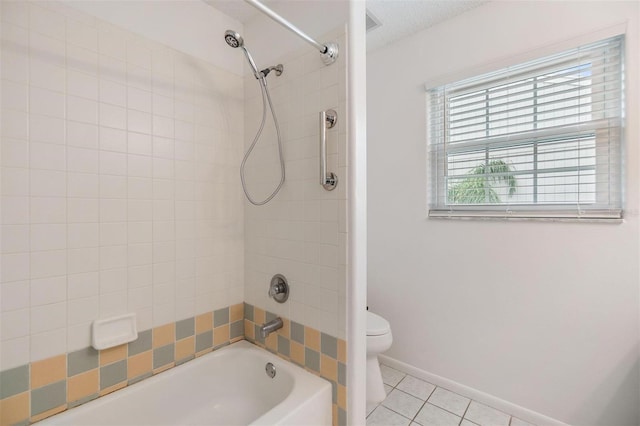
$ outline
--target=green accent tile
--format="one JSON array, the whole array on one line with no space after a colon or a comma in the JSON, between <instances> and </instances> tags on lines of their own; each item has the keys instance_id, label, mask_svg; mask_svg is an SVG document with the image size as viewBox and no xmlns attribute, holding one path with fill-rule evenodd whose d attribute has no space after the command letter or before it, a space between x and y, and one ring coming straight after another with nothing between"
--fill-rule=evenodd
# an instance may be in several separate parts
<instances>
[{"instance_id":1,"label":"green accent tile","mask_svg":"<svg viewBox=\"0 0 640 426\"><path fill-rule=\"evenodd\" d=\"M117 362L100 368L100 391L109 387L127 380L127 360L122 360Z\"/></svg>"},{"instance_id":2,"label":"green accent tile","mask_svg":"<svg viewBox=\"0 0 640 426\"><path fill-rule=\"evenodd\" d=\"M91 401L99 397L98 393L91 395L80 399L76 401L70 402L68 404L68 408L71 409Z\"/></svg>"},{"instance_id":3,"label":"green accent tile","mask_svg":"<svg viewBox=\"0 0 640 426\"><path fill-rule=\"evenodd\" d=\"M176 340L180 340L187 337L193 336L195 332L195 317L190 318L186 319L176 322Z\"/></svg>"},{"instance_id":4,"label":"green accent tile","mask_svg":"<svg viewBox=\"0 0 640 426\"><path fill-rule=\"evenodd\" d=\"M268 311L267 310L265 317L265 321L268 322L269 322L276 319L277 317L277 315Z\"/></svg>"},{"instance_id":5,"label":"green accent tile","mask_svg":"<svg viewBox=\"0 0 640 426\"><path fill-rule=\"evenodd\" d=\"M210 330L197 335L196 334L195 351L197 353L213 346L213 334Z\"/></svg>"},{"instance_id":6,"label":"green accent tile","mask_svg":"<svg viewBox=\"0 0 640 426\"><path fill-rule=\"evenodd\" d=\"M153 376L153 373L152 372L148 372L148 373L143 374L134 378L129 380L128 382L128 386L134 384L151 377Z\"/></svg>"},{"instance_id":7,"label":"green accent tile","mask_svg":"<svg viewBox=\"0 0 640 426\"><path fill-rule=\"evenodd\" d=\"M180 360L177 360L175 364L177 366L185 363L194 359L196 355L192 354Z\"/></svg>"},{"instance_id":8,"label":"green accent tile","mask_svg":"<svg viewBox=\"0 0 640 426\"><path fill-rule=\"evenodd\" d=\"M132 356L152 349L152 330L150 329L138 333L138 338L128 344L128 356Z\"/></svg>"},{"instance_id":9,"label":"green accent tile","mask_svg":"<svg viewBox=\"0 0 640 426\"><path fill-rule=\"evenodd\" d=\"M244 304L244 318L250 321L254 321L254 308L252 305L245 303Z\"/></svg>"},{"instance_id":10,"label":"green accent tile","mask_svg":"<svg viewBox=\"0 0 640 426\"><path fill-rule=\"evenodd\" d=\"M216 327L224 325L229 323L229 307L225 308L214 311L214 327Z\"/></svg>"},{"instance_id":11,"label":"green accent tile","mask_svg":"<svg viewBox=\"0 0 640 426\"><path fill-rule=\"evenodd\" d=\"M26 364L21 366L10 369L0 372L0 399L4 399L23 392L27 391L29 388L30 379L29 374L29 365Z\"/></svg>"},{"instance_id":12,"label":"green accent tile","mask_svg":"<svg viewBox=\"0 0 640 426\"><path fill-rule=\"evenodd\" d=\"M34 416L62 405L66 405L66 379L37 389L31 391L31 416Z\"/></svg>"},{"instance_id":13,"label":"green accent tile","mask_svg":"<svg viewBox=\"0 0 640 426\"><path fill-rule=\"evenodd\" d=\"M290 340L280 335L277 336L278 344L278 353L284 356L289 357L290 355Z\"/></svg>"},{"instance_id":14,"label":"green accent tile","mask_svg":"<svg viewBox=\"0 0 640 426\"><path fill-rule=\"evenodd\" d=\"M305 367L306 367L314 371L319 372L320 370L320 353L309 348L305 348Z\"/></svg>"},{"instance_id":15,"label":"green accent tile","mask_svg":"<svg viewBox=\"0 0 640 426\"><path fill-rule=\"evenodd\" d=\"M338 408L338 426L346 426L347 424L347 414L345 410L339 407Z\"/></svg>"},{"instance_id":16,"label":"green accent tile","mask_svg":"<svg viewBox=\"0 0 640 426\"><path fill-rule=\"evenodd\" d=\"M321 333L321 351L322 353L335 359L337 358L337 340L335 337L328 335L324 333Z\"/></svg>"},{"instance_id":17,"label":"green accent tile","mask_svg":"<svg viewBox=\"0 0 640 426\"><path fill-rule=\"evenodd\" d=\"M76 351L72 352L67 355L67 373L68 377L76 375L99 367L99 355L98 351L90 347Z\"/></svg>"},{"instance_id":18,"label":"green accent tile","mask_svg":"<svg viewBox=\"0 0 640 426\"><path fill-rule=\"evenodd\" d=\"M338 368L337 375L338 383L341 385L346 386L346 377L347 373L346 369L346 365L340 362L338 362Z\"/></svg>"},{"instance_id":19,"label":"green accent tile","mask_svg":"<svg viewBox=\"0 0 640 426\"><path fill-rule=\"evenodd\" d=\"M153 354L153 369L161 367L170 363L174 361L174 344L170 344L154 349Z\"/></svg>"},{"instance_id":20,"label":"green accent tile","mask_svg":"<svg viewBox=\"0 0 640 426\"><path fill-rule=\"evenodd\" d=\"M291 324L291 330L290 328L291 335L291 339L303 345L304 345L305 341L305 337L304 326L296 322L292 321Z\"/></svg>"},{"instance_id":21,"label":"green accent tile","mask_svg":"<svg viewBox=\"0 0 640 426\"><path fill-rule=\"evenodd\" d=\"M242 320L231 323L230 328L230 339L233 339L244 335L244 322L245 321Z\"/></svg>"}]
</instances>

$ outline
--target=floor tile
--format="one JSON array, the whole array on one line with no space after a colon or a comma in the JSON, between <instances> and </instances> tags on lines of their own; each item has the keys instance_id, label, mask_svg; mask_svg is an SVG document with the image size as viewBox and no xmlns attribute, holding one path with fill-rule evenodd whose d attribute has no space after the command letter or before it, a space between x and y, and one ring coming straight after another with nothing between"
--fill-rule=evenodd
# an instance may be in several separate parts
<instances>
[{"instance_id":1,"label":"floor tile","mask_svg":"<svg viewBox=\"0 0 640 426\"><path fill-rule=\"evenodd\" d=\"M466 419L462 419L462 423L461 421L460 426L478 426L478 425Z\"/></svg>"},{"instance_id":2,"label":"floor tile","mask_svg":"<svg viewBox=\"0 0 640 426\"><path fill-rule=\"evenodd\" d=\"M385 365L381 365L381 370L383 381L386 384L394 387L407 375L404 373L399 371Z\"/></svg>"},{"instance_id":3,"label":"floor tile","mask_svg":"<svg viewBox=\"0 0 640 426\"><path fill-rule=\"evenodd\" d=\"M393 387L386 384L383 384L385 391L386 395L387 395L394 389Z\"/></svg>"},{"instance_id":4,"label":"floor tile","mask_svg":"<svg viewBox=\"0 0 640 426\"><path fill-rule=\"evenodd\" d=\"M439 387L437 387L427 401L432 404L451 412L461 417L465 412L470 402L470 399L444 389Z\"/></svg>"},{"instance_id":5,"label":"floor tile","mask_svg":"<svg viewBox=\"0 0 640 426\"><path fill-rule=\"evenodd\" d=\"M374 403L367 402L366 407L366 416L368 417L379 405L379 404L374 402Z\"/></svg>"},{"instance_id":6,"label":"floor tile","mask_svg":"<svg viewBox=\"0 0 640 426\"><path fill-rule=\"evenodd\" d=\"M409 375L407 375L397 386L397 388L416 397L421 399L424 401L428 399L428 398L435 389L435 385L432 384Z\"/></svg>"},{"instance_id":7,"label":"floor tile","mask_svg":"<svg viewBox=\"0 0 640 426\"><path fill-rule=\"evenodd\" d=\"M406 426L410 424L410 420L390 410L383 406L378 406L368 418L367 416L366 422L367 426Z\"/></svg>"},{"instance_id":8,"label":"floor tile","mask_svg":"<svg viewBox=\"0 0 640 426\"><path fill-rule=\"evenodd\" d=\"M457 426L460 424L461 418L447 411L430 404L426 403L415 418L415 422L416 422L423 426Z\"/></svg>"},{"instance_id":9,"label":"floor tile","mask_svg":"<svg viewBox=\"0 0 640 426\"><path fill-rule=\"evenodd\" d=\"M395 388L382 403L382 405L410 419L412 419L418 412L424 403L424 401L401 391Z\"/></svg>"},{"instance_id":10,"label":"floor tile","mask_svg":"<svg viewBox=\"0 0 640 426\"><path fill-rule=\"evenodd\" d=\"M481 426L509 426L510 419L509 415L495 409L474 401L472 401L469 406L464 416L464 418L469 420Z\"/></svg>"},{"instance_id":11,"label":"floor tile","mask_svg":"<svg viewBox=\"0 0 640 426\"><path fill-rule=\"evenodd\" d=\"M510 426L534 426L533 424L529 423L515 417L512 417L510 422Z\"/></svg>"}]
</instances>

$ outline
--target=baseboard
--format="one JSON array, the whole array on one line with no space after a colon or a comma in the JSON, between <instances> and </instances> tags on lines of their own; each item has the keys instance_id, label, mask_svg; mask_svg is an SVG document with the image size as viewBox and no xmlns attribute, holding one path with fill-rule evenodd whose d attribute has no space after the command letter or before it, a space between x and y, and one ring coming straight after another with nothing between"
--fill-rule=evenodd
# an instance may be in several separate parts
<instances>
[{"instance_id":1,"label":"baseboard","mask_svg":"<svg viewBox=\"0 0 640 426\"><path fill-rule=\"evenodd\" d=\"M424 380L453 392L458 393L481 403L497 409L527 422L540 426L567 426L567 424L539 413L502 399L454 381L428 372L403 362L384 355L378 355L380 362L398 370Z\"/></svg>"}]
</instances>

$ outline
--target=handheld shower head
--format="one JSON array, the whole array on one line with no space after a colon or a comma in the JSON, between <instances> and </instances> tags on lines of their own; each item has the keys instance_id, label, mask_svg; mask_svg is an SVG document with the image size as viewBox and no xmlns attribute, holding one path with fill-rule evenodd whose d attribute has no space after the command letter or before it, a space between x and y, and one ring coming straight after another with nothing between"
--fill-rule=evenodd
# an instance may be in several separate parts
<instances>
[{"instance_id":1,"label":"handheld shower head","mask_svg":"<svg viewBox=\"0 0 640 426\"><path fill-rule=\"evenodd\" d=\"M240 35L240 34L232 30L227 30L225 33L225 40L227 44L233 48L243 47L244 43L243 39Z\"/></svg>"}]
</instances>

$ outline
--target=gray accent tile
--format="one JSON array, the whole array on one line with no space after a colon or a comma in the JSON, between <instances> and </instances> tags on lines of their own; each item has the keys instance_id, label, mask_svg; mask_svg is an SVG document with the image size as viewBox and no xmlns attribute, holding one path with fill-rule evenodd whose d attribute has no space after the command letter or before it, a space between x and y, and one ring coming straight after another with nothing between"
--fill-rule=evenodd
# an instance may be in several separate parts
<instances>
[{"instance_id":1,"label":"gray accent tile","mask_svg":"<svg viewBox=\"0 0 640 426\"><path fill-rule=\"evenodd\" d=\"M338 408L338 426L346 426L347 424L347 414L345 410L339 407Z\"/></svg>"},{"instance_id":2,"label":"gray accent tile","mask_svg":"<svg viewBox=\"0 0 640 426\"><path fill-rule=\"evenodd\" d=\"M98 393L82 398L78 400L74 401L68 403L68 408L71 409L91 401L99 397Z\"/></svg>"},{"instance_id":3,"label":"gray accent tile","mask_svg":"<svg viewBox=\"0 0 640 426\"><path fill-rule=\"evenodd\" d=\"M495 409L474 401L472 401L464 414L464 418L470 421L480 425L505 426L509 426L511 416Z\"/></svg>"},{"instance_id":4,"label":"gray accent tile","mask_svg":"<svg viewBox=\"0 0 640 426\"><path fill-rule=\"evenodd\" d=\"M214 351L219 349L230 345L230 343L229 342L225 342L221 344L214 347L213 350Z\"/></svg>"},{"instance_id":5,"label":"gray accent tile","mask_svg":"<svg viewBox=\"0 0 640 426\"><path fill-rule=\"evenodd\" d=\"M258 324L254 324L254 331L255 341L260 343L264 343L265 341L265 339L260 336L260 327Z\"/></svg>"},{"instance_id":6,"label":"gray accent tile","mask_svg":"<svg viewBox=\"0 0 640 426\"><path fill-rule=\"evenodd\" d=\"M127 360L122 360L115 363L104 366L100 368L100 390L103 390L109 387L127 380Z\"/></svg>"},{"instance_id":7,"label":"gray accent tile","mask_svg":"<svg viewBox=\"0 0 640 426\"><path fill-rule=\"evenodd\" d=\"M303 345L304 345L305 335L304 330L304 326L296 322L292 321L291 322L290 332L291 334L291 339Z\"/></svg>"},{"instance_id":8,"label":"gray accent tile","mask_svg":"<svg viewBox=\"0 0 640 426\"><path fill-rule=\"evenodd\" d=\"M0 372L0 399L4 399L17 394L24 392L28 390L30 381L29 374L29 365L26 364L21 366L10 369Z\"/></svg>"},{"instance_id":9,"label":"gray accent tile","mask_svg":"<svg viewBox=\"0 0 640 426\"><path fill-rule=\"evenodd\" d=\"M338 368L337 375L338 383L341 385L346 386L346 375L347 377L346 365L340 362L338 362Z\"/></svg>"},{"instance_id":10,"label":"gray accent tile","mask_svg":"<svg viewBox=\"0 0 640 426\"><path fill-rule=\"evenodd\" d=\"M153 354L153 369L161 367L170 363L174 361L174 344L170 344L154 349Z\"/></svg>"},{"instance_id":11,"label":"gray accent tile","mask_svg":"<svg viewBox=\"0 0 640 426\"><path fill-rule=\"evenodd\" d=\"M224 325L229 323L229 307L225 308L214 311L214 322L213 326L216 327Z\"/></svg>"},{"instance_id":12,"label":"gray accent tile","mask_svg":"<svg viewBox=\"0 0 640 426\"><path fill-rule=\"evenodd\" d=\"M305 348L305 367L306 367L314 371L319 372L320 368L320 353L309 348Z\"/></svg>"},{"instance_id":13,"label":"gray accent tile","mask_svg":"<svg viewBox=\"0 0 640 426\"><path fill-rule=\"evenodd\" d=\"M233 339L239 337L244 336L244 320L241 320L231 323L230 328L230 339Z\"/></svg>"},{"instance_id":14,"label":"gray accent tile","mask_svg":"<svg viewBox=\"0 0 640 426\"><path fill-rule=\"evenodd\" d=\"M128 381L128 386L129 386L144 380L153 376L153 373L151 372L147 372L149 373L146 373L136 377L129 380Z\"/></svg>"},{"instance_id":15,"label":"gray accent tile","mask_svg":"<svg viewBox=\"0 0 640 426\"><path fill-rule=\"evenodd\" d=\"M254 321L254 309L253 305L249 305L251 304L244 303L244 319L251 320L249 321Z\"/></svg>"},{"instance_id":16,"label":"gray accent tile","mask_svg":"<svg viewBox=\"0 0 640 426\"><path fill-rule=\"evenodd\" d=\"M446 410L459 416L462 416L465 412L470 403L470 399L444 389L439 387L437 387L429 397L428 402L436 406Z\"/></svg>"},{"instance_id":17,"label":"gray accent tile","mask_svg":"<svg viewBox=\"0 0 640 426\"><path fill-rule=\"evenodd\" d=\"M332 390L332 402L333 404L337 404L337 383L334 381L329 380L330 384L331 382Z\"/></svg>"},{"instance_id":18,"label":"gray accent tile","mask_svg":"<svg viewBox=\"0 0 640 426\"><path fill-rule=\"evenodd\" d=\"M31 416L37 415L44 412L66 404L66 379L37 389L31 391Z\"/></svg>"},{"instance_id":19,"label":"gray accent tile","mask_svg":"<svg viewBox=\"0 0 640 426\"><path fill-rule=\"evenodd\" d=\"M410 420L390 410L383 406L379 406L366 418L366 426L409 426Z\"/></svg>"},{"instance_id":20,"label":"gray accent tile","mask_svg":"<svg viewBox=\"0 0 640 426\"><path fill-rule=\"evenodd\" d=\"M132 356L152 349L152 330L150 329L138 333L138 338L128 344L128 356Z\"/></svg>"},{"instance_id":21,"label":"gray accent tile","mask_svg":"<svg viewBox=\"0 0 640 426\"><path fill-rule=\"evenodd\" d=\"M421 425L426 426L455 426L459 425L461 418L443 409L437 407L428 403L426 403L415 418L415 421Z\"/></svg>"},{"instance_id":22,"label":"gray accent tile","mask_svg":"<svg viewBox=\"0 0 640 426\"><path fill-rule=\"evenodd\" d=\"M385 399L382 403L384 406L410 419L414 418L422 406L424 401L401 391L396 389L394 389Z\"/></svg>"},{"instance_id":23,"label":"gray accent tile","mask_svg":"<svg viewBox=\"0 0 640 426\"><path fill-rule=\"evenodd\" d=\"M193 336L195 332L195 319L192 317L187 319L181 320L176 322L176 340L180 340L187 337Z\"/></svg>"},{"instance_id":24,"label":"gray accent tile","mask_svg":"<svg viewBox=\"0 0 640 426\"><path fill-rule=\"evenodd\" d=\"M72 352L67 355L67 375L70 377L99 367L99 352L91 347L89 347Z\"/></svg>"},{"instance_id":25,"label":"gray accent tile","mask_svg":"<svg viewBox=\"0 0 640 426\"><path fill-rule=\"evenodd\" d=\"M175 365L177 366L185 363L194 359L196 355L192 354L182 359L176 361Z\"/></svg>"},{"instance_id":26,"label":"gray accent tile","mask_svg":"<svg viewBox=\"0 0 640 426\"><path fill-rule=\"evenodd\" d=\"M290 340L278 334L277 338L277 342L278 352L282 355L288 357L290 356Z\"/></svg>"},{"instance_id":27,"label":"gray accent tile","mask_svg":"<svg viewBox=\"0 0 640 426\"><path fill-rule=\"evenodd\" d=\"M337 340L335 337L328 335L324 333L321 333L321 352L326 355L332 357L330 358L337 359Z\"/></svg>"},{"instance_id":28,"label":"gray accent tile","mask_svg":"<svg viewBox=\"0 0 640 426\"><path fill-rule=\"evenodd\" d=\"M213 345L213 334L210 330L197 335L196 336L195 349L196 353L212 347Z\"/></svg>"},{"instance_id":29,"label":"gray accent tile","mask_svg":"<svg viewBox=\"0 0 640 426\"><path fill-rule=\"evenodd\" d=\"M273 320L277 318L277 315L268 311L267 311L265 315L265 318L266 322L272 321Z\"/></svg>"}]
</instances>

